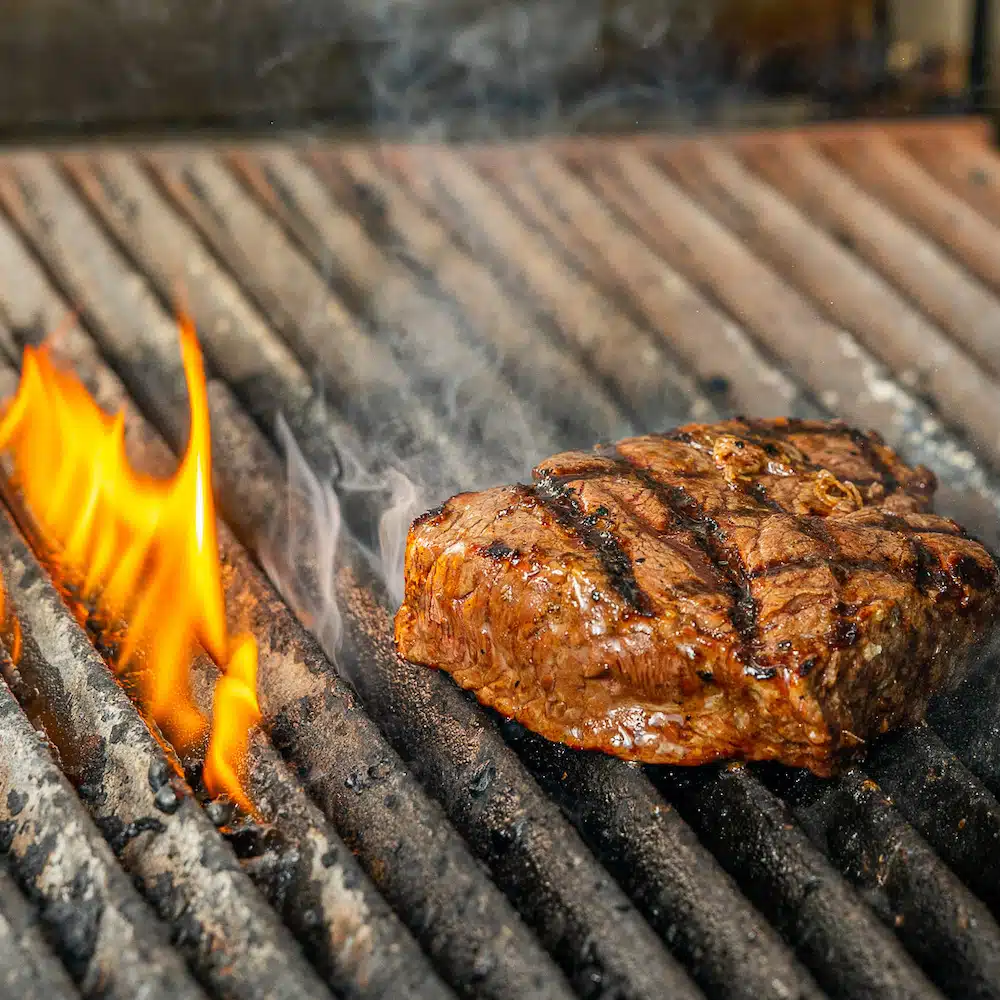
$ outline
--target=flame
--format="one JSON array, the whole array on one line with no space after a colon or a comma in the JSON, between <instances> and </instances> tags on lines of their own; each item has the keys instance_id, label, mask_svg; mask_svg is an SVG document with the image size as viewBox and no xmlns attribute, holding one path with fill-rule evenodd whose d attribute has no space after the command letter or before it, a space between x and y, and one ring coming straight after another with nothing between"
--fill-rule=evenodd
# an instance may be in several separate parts
<instances>
[{"instance_id":1,"label":"flame","mask_svg":"<svg viewBox=\"0 0 1000 1000\"><path fill-rule=\"evenodd\" d=\"M11 661L15 666L19 663L22 645L21 629L19 620L13 616L8 617L6 590L2 577L0 577L0 634L7 646L7 650Z\"/></svg>"},{"instance_id":2,"label":"flame","mask_svg":"<svg viewBox=\"0 0 1000 1000\"><path fill-rule=\"evenodd\" d=\"M175 474L163 480L133 470L126 455L124 411L112 416L101 410L75 375L55 367L48 346L25 348L19 387L0 424L0 449L11 455L15 482L40 542L63 583L75 585L81 600L111 620L126 623L115 666L134 674L143 707L180 752L187 752L203 737L209 724L192 699L189 677L191 661L200 645L223 671L215 690L210 736L203 774L209 793L229 796L244 809L253 811L241 781L250 733L261 717L256 695L257 645L251 634L231 636L227 629L211 480L210 431L203 359L192 323L184 316L180 322L180 345L190 401L190 428L187 446Z\"/></svg>"}]
</instances>

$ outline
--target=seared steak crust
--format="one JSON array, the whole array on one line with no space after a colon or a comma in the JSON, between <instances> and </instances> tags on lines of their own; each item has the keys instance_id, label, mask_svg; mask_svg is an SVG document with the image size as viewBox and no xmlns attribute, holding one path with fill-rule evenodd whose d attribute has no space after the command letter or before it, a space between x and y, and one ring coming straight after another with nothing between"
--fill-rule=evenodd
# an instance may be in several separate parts
<instances>
[{"instance_id":1,"label":"seared steak crust","mask_svg":"<svg viewBox=\"0 0 1000 1000\"><path fill-rule=\"evenodd\" d=\"M413 523L407 545L405 599L395 621L399 652L410 660L447 670L483 702L552 740L652 763L695 764L721 758L775 759L826 775L880 732L922 717L930 696L954 676L973 642L982 635L1000 603L997 567L990 553L954 522L930 512L935 480L929 469L907 467L875 432L862 433L838 422L739 419L620 441L618 445L554 456L534 470L534 483L458 495Z\"/></svg>"}]
</instances>

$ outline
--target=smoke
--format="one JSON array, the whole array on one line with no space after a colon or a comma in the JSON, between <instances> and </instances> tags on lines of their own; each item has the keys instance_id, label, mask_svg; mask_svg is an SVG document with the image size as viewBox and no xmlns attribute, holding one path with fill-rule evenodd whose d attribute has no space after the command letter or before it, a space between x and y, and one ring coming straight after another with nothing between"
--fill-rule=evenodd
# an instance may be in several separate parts
<instances>
[{"instance_id":1,"label":"smoke","mask_svg":"<svg viewBox=\"0 0 1000 1000\"><path fill-rule=\"evenodd\" d=\"M386 134L418 134L427 139L446 138L460 118L463 130L482 135L514 134L522 128L557 119L560 109L559 93L575 74L593 73L598 66L602 20L602 0L549 0L545 3L516 3L465 5L458 17L453 7L450 16L431 4L384 1L369 5L369 16L378 23L388 43L375 53L365 69L370 81L375 119Z\"/></svg>"},{"instance_id":2,"label":"smoke","mask_svg":"<svg viewBox=\"0 0 1000 1000\"><path fill-rule=\"evenodd\" d=\"M340 503L329 483L323 482L309 466L283 416L278 414L276 433L286 458L286 492L260 549L262 565L284 599L327 651L332 653L338 648L342 631L342 619L335 593L335 576L342 524Z\"/></svg>"},{"instance_id":3,"label":"smoke","mask_svg":"<svg viewBox=\"0 0 1000 1000\"><path fill-rule=\"evenodd\" d=\"M424 0L376 0L365 5L365 31L383 44L371 46L364 71L370 85L372 112L383 135L437 141L457 135L494 139L595 126L634 124L636 115L686 120L693 117L696 105L723 100L733 88L724 69L724 53L713 31L723 8L721 0L563 0L433 4Z\"/></svg>"},{"instance_id":4,"label":"smoke","mask_svg":"<svg viewBox=\"0 0 1000 1000\"><path fill-rule=\"evenodd\" d=\"M419 493L414 483L397 469L390 469L385 477L390 499L379 519L379 535L378 562L384 582L395 607L401 603L404 595L404 568L405 544L410 524L421 508Z\"/></svg>"},{"instance_id":5,"label":"smoke","mask_svg":"<svg viewBox=\"0 0 1000 1000\"><path fill-rule=\"evenodd\" d=\"M403 599L405 542L411 522L423 508L420 489L401 469L391 466L377 472L339 442L340 469L335 479L321 476L310 465L283 415L279 415L275 432L286 461L285 494L279 501L275 515L260 546L262 564L284 599L315 636L329 656L334 657L340 645L343 623L335 589L343 539L347 536L356 542L385 586L394 609ZM346 522L341 505L357 502L369 512L377 511L377 534L373 544Z\"/></svg>"}]
</instances>

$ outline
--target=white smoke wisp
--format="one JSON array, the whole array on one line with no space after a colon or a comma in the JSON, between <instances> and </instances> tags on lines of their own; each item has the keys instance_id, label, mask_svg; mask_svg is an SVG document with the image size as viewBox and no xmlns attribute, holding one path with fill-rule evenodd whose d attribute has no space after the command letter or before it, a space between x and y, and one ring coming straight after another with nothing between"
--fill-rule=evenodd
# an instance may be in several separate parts
<instances>
[{"instance_id":1,"label":"white smoke wisp","mask_svg":"<svg viewBox=\"0 0 1000 1000\"><path fill-rule=\"evenodd\" d=\"M327 654L333 657L339 647L342 630L342 617L336 597L335 578L342 525L341 507L337 496L330 484L322 481L308 464L283 415L279 414L275 430L286 458L286 491L262 544L260 554L263 567L289 606L316 637Z\"/></svg>"},{"instance_id":2,"label":"white smoke wisp","mask_svg":"<svg viewBox=\"0 0 1000 1000\"><path fill-rule=\"evenodd\" d=\"M401 604L404 596L404 562L406 541L410 525L422 508L419 492L415 483L399 470L393 468L387 471L386 481L389 491L389 501L380 518L378 537L379 542L378 561L382 578L395 608Z\"/></svg>"},{"instance_id":3,"label":"white smoke wisp","mask_svg":"<svg viewBox=\"0 0 1000 1000\"><path fill-rule=\"evenodd\" d=\"M261 546L261 561L268 574L294 612L319 641L326 654L336 663L344 624L336 587L341 545L346 536L357 543L386 588L394 611L403 600L405 543L411 522L423 509L420 489L412 479L397 467L374 470L342 442L337 442L341 468L335 484L313 470L283 416L278 417L276 432L286 460L286 489ZM345 521L342 504L359 501L372 506L378 526L374 547L356 536Z\"/></svg>"}]
</instances>

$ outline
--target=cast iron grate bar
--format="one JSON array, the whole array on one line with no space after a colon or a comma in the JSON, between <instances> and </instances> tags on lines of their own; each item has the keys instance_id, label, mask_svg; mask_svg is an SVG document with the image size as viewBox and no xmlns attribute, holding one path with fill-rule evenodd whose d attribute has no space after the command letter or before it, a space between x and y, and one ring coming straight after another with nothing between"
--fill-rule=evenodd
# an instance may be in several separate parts
<instances>
[{"instance_id":1,"label":"cast iron grate bar","mask_svg":"<svg viewBox=\"0 0 1000 1000\"><path fill-rule=\"evenodd\" d=\"M9 872L9 865L5 863L0 870L0 977L0 988L6 996L22 998L26 1000L71 1000L79 995L65 969L50 949L36 911L23 895Z\"/></svg>"},{"instance_id":2,"label":"cast iron grate bar","mask_svg":"<svg viewBox=\"0 0 1000 1000\"><path fill-rule=\"evenodd\" d=\"M100 990L104 996L125 1000L139 996L201 1000L205 996L191 978L180 955L170 947L167 930L136 891L64 775L60 771L43 736L34 730L3 680L0 684L0 724L3 752L0 756L0 819L4 850L19 886L37 906L46 935L84 997ZM5 676L14 677L16 669L5 650L0 652Z\"/></svg>"}]
</instances>

